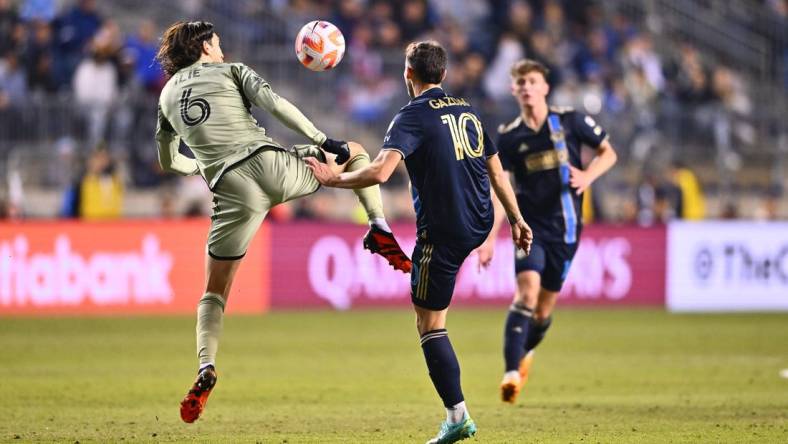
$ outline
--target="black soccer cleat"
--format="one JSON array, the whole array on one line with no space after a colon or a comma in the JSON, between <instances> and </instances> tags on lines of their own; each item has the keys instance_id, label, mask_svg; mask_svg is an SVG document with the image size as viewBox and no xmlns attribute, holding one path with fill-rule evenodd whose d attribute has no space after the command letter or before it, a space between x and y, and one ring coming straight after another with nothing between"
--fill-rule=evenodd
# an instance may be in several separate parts
<instances>
[{"instance_id":1,"label":"black soccer cleat","mask_svg":"<svg viewBox=\"0 0 788 444\"><path fill-rule=\"evenodd\" d=\"M393 234L382 229L373 224L363 239L363 247L371 252L383 256L394 269L399 270L405 273L409 273L412 268L412 261L402 250L395 238Z\"/></svg>"},{"instance_id":2,"label":"black soccer cleat","mask_svg":"<svg viewBox=\"0 0 788 444\"><path fill-rule=\"evenodd\" d=\"M337 165L341 165L347 162L350 158L350 149L348 143L344 141L339 141L331 139L326 139L320 147L325 151L336 155L335 161Z\"/></svg>"}]
</instances>

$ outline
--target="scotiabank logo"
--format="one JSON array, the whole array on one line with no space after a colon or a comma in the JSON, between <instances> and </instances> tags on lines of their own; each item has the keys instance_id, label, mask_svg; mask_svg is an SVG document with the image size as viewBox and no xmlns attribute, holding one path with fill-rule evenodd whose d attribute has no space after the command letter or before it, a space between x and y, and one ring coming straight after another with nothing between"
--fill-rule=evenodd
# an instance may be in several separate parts
<instances>
[{"instance_id":1,"label":"scotiabank logo","mask_svg":"<svg viewBox=\"0 0 788 444\"><path fill-rule=\"evenodd\" d=\"M204 292L205 242L209 220L170 221L140 220L95 223L73 222L28 222L20 224L0 224L0 315L49 315L193 313L199 299ZM228 309L229 313L261 313L267 309L269 292L268 281L268 228L264 224L253 241L236 276Z\"/></svg>"},{"instance_id":2,"label":"scotiabank logo","mask_svg":"<svg viewBox=\"0 0 788 444\"><path fill-rule=\"evenodd\" d=\"M173 290L169 281L169 275L173 265L173 258L171 254L161 249L158 238L152 234L143 235L138 250L111 252L95 251L88 254L82 254L73 250L68 235L62 234L56 237L51 251L32 253L29 248L29 242L26 236L20 234L11 240L0 240L0 306L73 306L89 303L99 306L123 304L169 304L173 298Z\"/></svg>"}]
</instances>

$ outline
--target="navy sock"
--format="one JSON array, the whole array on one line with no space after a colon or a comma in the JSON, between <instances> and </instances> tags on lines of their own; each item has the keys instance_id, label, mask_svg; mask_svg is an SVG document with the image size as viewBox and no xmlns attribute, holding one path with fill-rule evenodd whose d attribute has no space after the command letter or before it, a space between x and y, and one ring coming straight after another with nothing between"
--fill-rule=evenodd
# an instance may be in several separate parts
<instances>
[{"instance_id":1,"label":"navy sock","mask_svg":"<svg viewBox=\"0 0 788 444\"><path fill-rule=\"evenodd\" d=\"M460 383L460 369L458 361L448 337L446 329L438 329L424 333L421 337L421 344L431 379L445 406L450 408L464 400Z\"/></svg>"},{"instance_id":2,"label":"navy sock","mask_svg":"<svg viewBox=\"0 0 788 444\"><path fill-rule=\"evenodd\" d=\"M530 331L530 326L532 323L532 310L520 304L511 304L505 324L504 339L504 354L506 371L518 370L520 361L525 353L525 348Z\"/></svg>"},{"instance_id":3,"label":"navy sock","mask_svg":"<svg viewBox=\"0 0 788 444\"><path fill-rule=\"evenodd\" d=\"M548 317L540 322L535 320L531 321L531 326L525 346L525 351L527 352L534 349L543 339L552 322L552 317Z\"/></svg>"}]
</instances>

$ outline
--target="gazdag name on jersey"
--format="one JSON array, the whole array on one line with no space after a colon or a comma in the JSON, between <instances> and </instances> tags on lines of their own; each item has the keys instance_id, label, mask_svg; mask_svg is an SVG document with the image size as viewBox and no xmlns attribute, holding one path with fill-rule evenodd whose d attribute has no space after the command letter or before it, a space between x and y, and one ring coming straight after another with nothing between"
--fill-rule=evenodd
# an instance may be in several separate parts
<instances>
[{"instance_id":1,"label":"gazdag name on jersey","mask_svg":"<svg viewBox=\"0 0 788 444\"><path fill-rule=\"evenodd\" d=\"M414 205L417 215L417 227L420 240L432 243L473 243L485 237L492 226L493 212L490 197L490 186L486 163L488 157L497 154L496 147L484 130L480 119L472 107L465 99L449 96L438 86L425 92L401 109L392 121L384 141L383 148L400 152L404 158L411 181Z\"/></svg>"}]
</instances>

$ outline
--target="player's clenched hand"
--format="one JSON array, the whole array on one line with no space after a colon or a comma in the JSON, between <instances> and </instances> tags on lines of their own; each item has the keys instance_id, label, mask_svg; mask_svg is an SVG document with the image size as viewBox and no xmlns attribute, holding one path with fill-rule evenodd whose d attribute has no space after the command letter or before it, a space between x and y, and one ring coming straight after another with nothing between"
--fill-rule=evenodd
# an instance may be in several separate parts
<instances>
[{"instance_id":1,"label":"player's clenched hand","mask_svg":"<svg viewBox=\"0 0 788 444\"><path fill-rule=\"evenodd\" d=\"M511 228L513 240L516 246L524 251L526 255L530 254L531 245L533 238L532 230L524 220L521 217Z\"/></svg>"},{"instance_id":2,"label":"player's clenched hand","mask_svg":"<svg viewBox=\"0 0 788 444\"><path fill-rule=\"evenodd\" d=\"M337 178L336 174L328 167L328 165L319 161L313 157L308 157L304 159L307 166L313 173L316 178L322 185L329 186L333 186L333 185Z\"/></svg>"},{"instance_id":3,"label":"player's clenched hand","mask_svg":"<svg viewBox=\"0 0 788 444\"><path fill-rule=\"evenodd\" d=\"M479 272L483 268L487 268L490 264L493 258L494 252L494 239L487 239L483 244L476 249L476 252L478 256L478 260Z\"/></svg>"},{"instance_id":4,"label":"player's clenched hand","mask_svg":"<svg viewBox=\"0 0 788 444\"><path fill-rule=\"evenodd\" d=\"M593 180L590 174L586 171L575 167L570 165L570 185L576 189L576 194L579 195L585 191L591 184Z\"/></svg>"}]
</instances>

